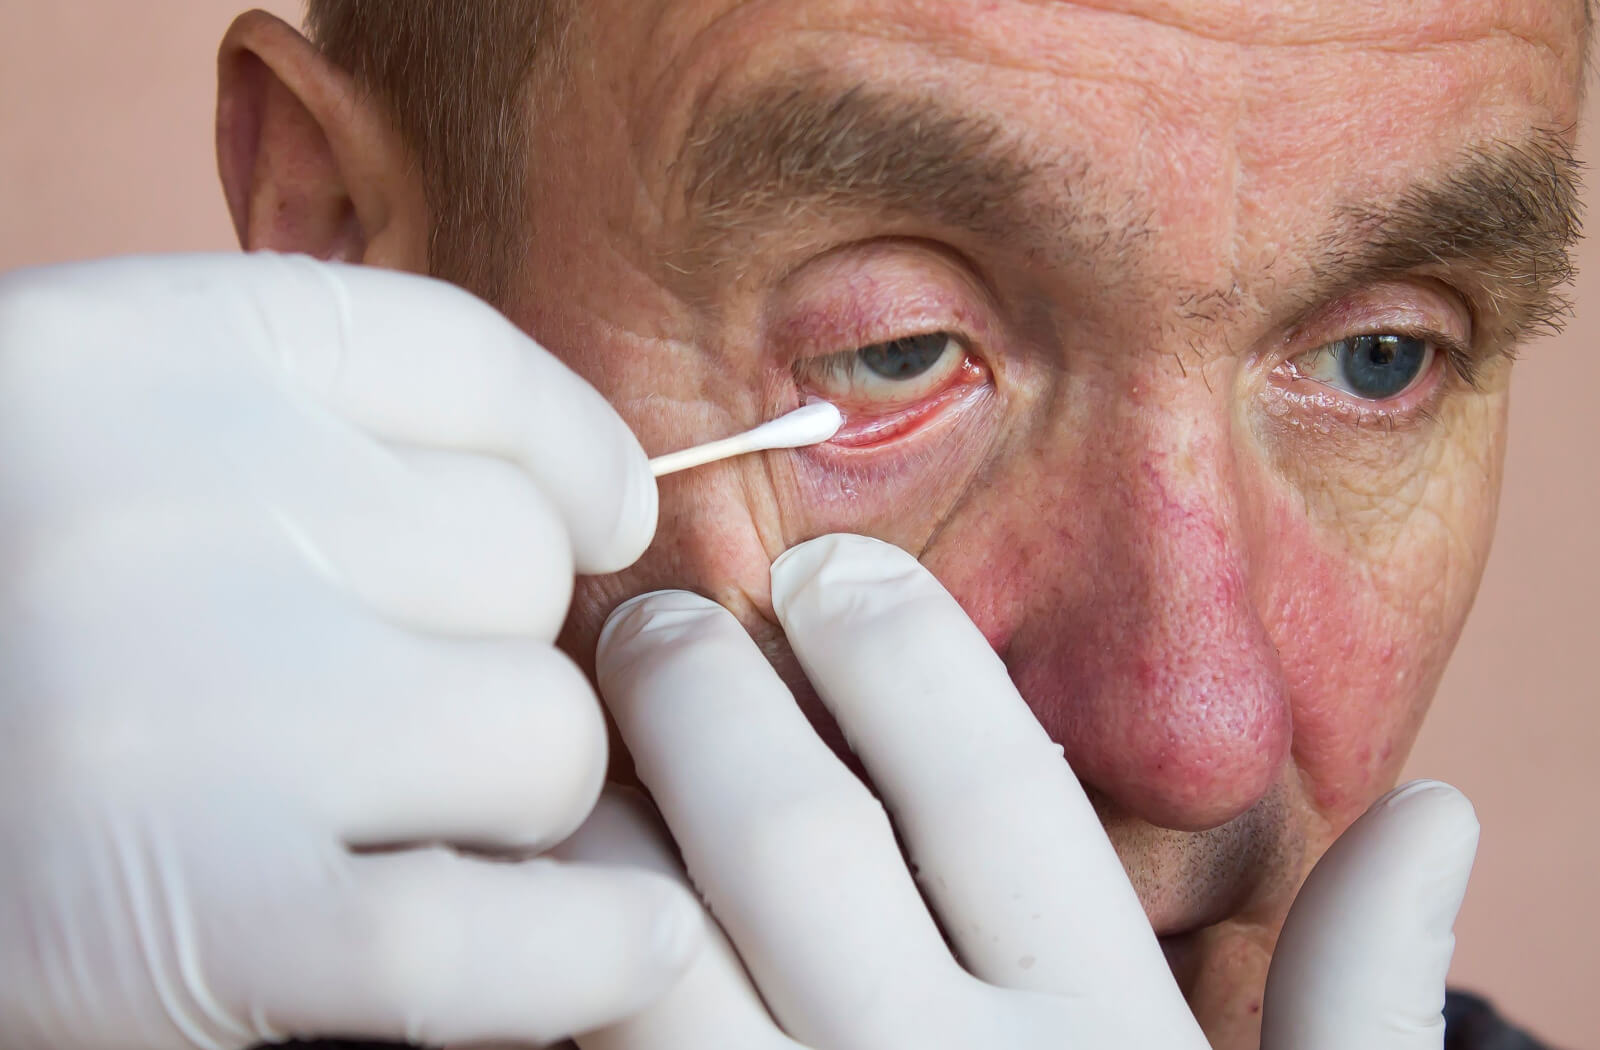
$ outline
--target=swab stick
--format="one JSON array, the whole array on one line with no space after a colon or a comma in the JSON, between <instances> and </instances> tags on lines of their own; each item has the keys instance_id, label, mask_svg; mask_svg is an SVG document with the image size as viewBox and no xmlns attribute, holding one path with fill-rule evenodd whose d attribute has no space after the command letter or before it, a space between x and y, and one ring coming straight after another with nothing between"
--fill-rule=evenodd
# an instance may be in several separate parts
<instances>
[{"instance_id":1,"label":"swab stick","mask_svg":"<svg viewBox=\"0 0 1600 1050\"><path fill-rule=\"evenodd\" d=\"M817 444L830 439L842 426L843 418L836 406L827 402L813 402L743 433L653 458L649 463L656 478L691 468L756 451L802 447Z\"/></svg>"}]
</instances>

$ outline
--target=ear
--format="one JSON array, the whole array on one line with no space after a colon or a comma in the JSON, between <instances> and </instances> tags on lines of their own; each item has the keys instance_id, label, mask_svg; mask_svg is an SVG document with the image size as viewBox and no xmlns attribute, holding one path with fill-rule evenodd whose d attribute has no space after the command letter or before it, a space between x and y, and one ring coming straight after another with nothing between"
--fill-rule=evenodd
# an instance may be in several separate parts
<instances>
[{"instance_id":1,"label":"ear","mask_svg":"<svg viewBox=\"0 0 1600 1050\"><path fill-rule=\"evenodd\" d=\"M237 235L243 249L301 252L320 258L357 262L417 272L426 271L429 219L419 169L383 102L326 58L296 30L270 14L254 10L237 18L220 46L217 141L220 174Z\"/></svg>"}]
</instances>

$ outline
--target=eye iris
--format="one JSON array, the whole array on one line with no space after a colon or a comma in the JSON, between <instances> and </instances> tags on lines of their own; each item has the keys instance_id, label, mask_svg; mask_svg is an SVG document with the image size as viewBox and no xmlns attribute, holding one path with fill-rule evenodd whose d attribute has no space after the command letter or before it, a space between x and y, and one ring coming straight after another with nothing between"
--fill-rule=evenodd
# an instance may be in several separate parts
<instances>
[{"instance_id":1,"label":"eye iris","mask_svg":"<svg viewBox=\"0 0 1600 1050\"><path fill-rule=\"evenodd\" d=\"M901 380L914 378L928 371L942 358L950 341L950 335L941 332L906 337L862 348L856 352L860 360L871 371L884 379Z\"/></svg>"},{"instance_id":2,"label":"eye iris","mask_svg":"<svg viewBox=\"0 0 1600 1050\"><path fill-rule=\"evenodd\" d=\"M1369 334L1343 340L1336 349L1342 375L1356 394L1362 397L1375 400L1390 398L1405 390L1417 376L1427 355L1427 344L1423 339L1399 334Z\"/></svg>"}]
</instances>

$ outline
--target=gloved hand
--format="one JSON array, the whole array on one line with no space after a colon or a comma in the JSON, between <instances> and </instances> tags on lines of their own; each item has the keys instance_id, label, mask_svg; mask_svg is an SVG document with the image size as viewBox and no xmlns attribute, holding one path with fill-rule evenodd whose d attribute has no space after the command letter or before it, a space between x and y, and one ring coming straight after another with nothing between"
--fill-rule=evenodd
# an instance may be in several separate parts
<instances>
[{"instance_id":1,"label":"gloved hand","mask_svg":"<svg viewBox=\"0 0 1600 1050\"><path fill-rule=\"evenodd\" d=\"M463 855L449 845L512 850L522 859L565 837L592 808L607 764L604 722L587 680L552 645L569 601L574 571L614 571L635 559L655 531L656 495L643 450L601 397L482 302L435 281L287 256L143 258L17 273L0 280L0 1045L10 1049L241 1047L263 1040L322 1033L421 1040L548 1039L623 1017L672 984L704 939L697 905L674 883L645 873Z\"/></svg>"},{"instance_id":2,"label":"gloved hand","mask_svg":"<svg viewBox=\"0 0 1600 1050\"><path fill-rule=\"evenodd\" d=\"M1002 663L952 598L910 555L871 539L834 535L796 547L772 566L773 604L800 662L877 785L917 870L915 880L902 857L883 807L820 741L761 654L732 616L707 600L679 591L645 596L617 610L600 641L599 676L603 694L709 908L726 931L675 990L629 1021L579 1039L584 1050L684 1050L712 1045L761 1050L873 1050L1002 1047L1018 1050L1197 1050L1207 1043L1182 999L1140 905L1079 784L1010 681ZM1270 1050L1439 1050L1452 925L1476 847L1477 823L1466 799L1444 785L1420 782L1390 794L1349 830L1319 864L1293 909L1271 970L1262 1045ZM566 856L673 871L676 863L637 805L609 798L562 851ZM953 955L917 889L920 885L955 949Z\"/></svg>"}]
</instances>

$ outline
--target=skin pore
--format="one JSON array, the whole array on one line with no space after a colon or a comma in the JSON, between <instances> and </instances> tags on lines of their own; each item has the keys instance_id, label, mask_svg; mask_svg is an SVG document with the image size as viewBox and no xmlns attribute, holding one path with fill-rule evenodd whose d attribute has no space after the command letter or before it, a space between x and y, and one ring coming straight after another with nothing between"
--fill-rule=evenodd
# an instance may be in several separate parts
<instances>
[{"instance_id":1,"label":"skin pore","mask_svg":"<svg viewBox=\"0 0 1600 1050\"><path fill-rule=\"evenodd\" d=\"M601 0L580 6L560 84L538 94L526 199L533 245L502 308L609 397L653 454L737 432L820 395L847 410L846 439L814 449L747 457L663 480L658 539L633 569L580 583L562 644L587 667L604 617L626 597L667 586L699 590L732 610L767 650L823 733L841 747L772 622L769 564L794 543L831 531L865 532L917 553L980 626L1089 791L1198 1018L1221 1050L1256 1046L1260 995L1277 931L1300 880L1331 840L1395 780L1469 608L1489 545L1498 491L1511 349L1549 315L1571 229L1564 148L1577 114L1584 23L1579 3L1434 0L1402 5L1134 0L930 4L901 0Z\"/></svg>"}]
</instances>

